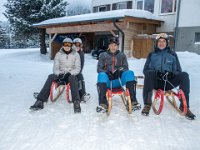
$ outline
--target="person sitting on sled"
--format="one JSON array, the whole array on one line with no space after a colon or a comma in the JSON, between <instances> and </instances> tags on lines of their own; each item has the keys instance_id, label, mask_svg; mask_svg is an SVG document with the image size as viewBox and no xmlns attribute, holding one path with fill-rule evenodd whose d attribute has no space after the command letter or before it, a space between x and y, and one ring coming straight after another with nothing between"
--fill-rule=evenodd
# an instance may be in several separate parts
<instances>
[{"instance_id":1,"label":"person sitting on sled","mask_svg":"<svg viewBox=\"0 0 200 150\"><path fill-rule=\"evenodd\" d=\"M99 106L97 106L97 112L106 112L108 105L106 97L106 92L108 88L113 88L117 88L121 87L121 82L123 86L124 84L129 89L132 106L134 110L140 109L141 105L137 102L136 95L134 88L135 81L134 78L134 72L130 70L129 71L127 59L124 53L119 51L118 49L119 43L119 41L117 37L113 37L109 40L109 44L108 51L101 53L99 58L97 67L98 77L97 86L99 97ZM112 82L112 87L111 86L111 80Z\"/></svg>"},{"instance_id":2,"label":"person sitting on sled","mask_svg":"<svg viewBox=\"0 0 200 150\"><path fill-rule=\"evenodd\" d=\"M195 115L190 111L189 106L189 102L190 82L188 73L182 71L177 54L173 51L171 51L169 46L168 45L169 38L167 34L163 33L161 33L156 36L155 46L155 50L148 55L146 62L143 69L143 72L145 76L144 82L143 95L144 107L141 113L146 116L149 115L150 107L151 109L152 100L151 100L153 89L164 89L168 90L173 89L173 85L175 87L179 86L180 89L182 89L185 95L187 103L187 108L188 106L186 117L190 119L195 119ZM183 112L183 105L181 102L179 107ZM167 78L167 81L165 86L165 80L166 80ZM171 84L168 83L170 82Z\"/></svg>"},{"instance_id":3,"label":"person sitting on sled","mask_svg":"<svg viewBox=\"0 0 200 150\"><path fill-rule=\"evenodd\" d=\"M78 53L80 57L81 63L81 70L79 74L77 76L79 83L79 94L82 102L86 102L86 101L90 96L90 94L88 93L86 93L85 84L84 78L82 72L84 65L85 59L83 50L82 46L83 48L82 40L79 38L75 38L73 41L73 47Z\"/></svg>"},{"instance_id":4,"label":"person sitting on sled","mask_svg":"<svg viewBox=\"0 0 200 150\"><path fill-rule=\"evenodd\" d=\"M78 88L78 80L76 76L77 75L80 73L81 67L80 57L78 53L74 50L72 48L73 42L71 38L65 38L62 43L63 45L61 49L56 54L54 60L53 70L53 74L50 74L47 79L43 87L37 97L37 99L35 103L29 108L33 110L43 109L44 105L43 103L48 101L48 98L50 94L50 91L51 85L53 81L57 81L58 83L65 82L65 83L69 82L70 84L71 91L72 95L72 99L74 106L74 112L77 113L81 113L80 100Z\"/></svg>"}]
</instances>

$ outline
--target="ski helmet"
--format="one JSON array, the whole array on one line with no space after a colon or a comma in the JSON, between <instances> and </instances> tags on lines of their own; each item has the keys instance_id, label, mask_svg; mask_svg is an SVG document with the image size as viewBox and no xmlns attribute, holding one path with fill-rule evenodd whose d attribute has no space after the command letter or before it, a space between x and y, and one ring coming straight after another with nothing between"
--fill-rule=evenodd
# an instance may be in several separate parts
<instances>
[{"instance_id":1,"label":"ski helmet","mask_svg":"<svg viewBox=\"0 0 200 150\"><path fill-rule=\"evenodd\" d=\"M73 41L73 43L78 43L82 44L82 40L79 38L75 38Z\"/></svg>"},{"instance_id":2,"label":"ski helmet","mask_svg":"<svg viewBox=\"0 0 200 150\"><path fill-rule=\"evenodd\" d=\"M72 39L67 37L67 39L66 37L63 41L63 43L73 43Z\"/></svg>"},{"instance_id":3,"label":"ski helmet","mask_svg":"<svg viewBox=\"0 0 200 150\"><path fill-rule=\"evenodd\" d=\"M166 48L168 46L169 38L169 36L165 33L161 33L157 35L155 39L156 40L155 45L156 48L157 46L159 38L160 39L165 39L166 41L166 45L167 43Z\"/></svg>"},{"instance_id":4,"label":"ski helmet","mask_svg":"<svg viewBox=\"0 0 200 150\"><path fill-rule=\"evenodd\" d=\"M113 37L109 39L109 44L114 43L118 45L119 45L119 41L118 37Z\"/></svg>"}]
</instances>

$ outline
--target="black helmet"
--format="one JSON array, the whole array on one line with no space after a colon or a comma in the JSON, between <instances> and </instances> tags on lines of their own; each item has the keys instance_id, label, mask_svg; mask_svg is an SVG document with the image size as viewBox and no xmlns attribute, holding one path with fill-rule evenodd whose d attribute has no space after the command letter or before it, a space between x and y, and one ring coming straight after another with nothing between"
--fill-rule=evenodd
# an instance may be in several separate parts
<instances>
[{"instance_id":1,"label":"black helmet","mask_svg":"<svg viewBox=\"0 0 200 150\"><path fill-rule=\"evenodd\" d=\"M119 45L119 41L118 37L113 37L109 39L109 44L114 43L118 45Z\"/></svg>"}]
</instances>

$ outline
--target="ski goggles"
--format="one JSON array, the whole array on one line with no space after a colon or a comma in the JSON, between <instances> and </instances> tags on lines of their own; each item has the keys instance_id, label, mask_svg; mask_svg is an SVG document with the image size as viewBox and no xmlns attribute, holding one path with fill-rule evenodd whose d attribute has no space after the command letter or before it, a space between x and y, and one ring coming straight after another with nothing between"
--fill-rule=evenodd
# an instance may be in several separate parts
<instances>
[{"instance_id":1,"label":"ski goggles","mask_svg":"<svg viewBox=\"0 0 200 150\"><path fill-rule=\"evenodd\" d=\"M160 39L161 38L167 39L168 37L169 36L165 33L161 33L156 36L156 40Z\"/></svg>"},{"instance_id":2,"label":"ski goggles","mask_svg":"<svg viewBox=\"0 0 200 150\"><path fill-rule=\"evenodd\" d=\"M82 44L78 42L77 42L73 44L77 47L81 47Z\"/></svg>"},{"instance_id":3,"label":"ski goggles","mask_svg":"<svg viewBox=\"0 0 200 150\"><path fill-rule=\"evenodd\" d=\"M64 42L63 45L65 47L72 47L72 43L66 42Z\"/></svg>"}]
</instances>

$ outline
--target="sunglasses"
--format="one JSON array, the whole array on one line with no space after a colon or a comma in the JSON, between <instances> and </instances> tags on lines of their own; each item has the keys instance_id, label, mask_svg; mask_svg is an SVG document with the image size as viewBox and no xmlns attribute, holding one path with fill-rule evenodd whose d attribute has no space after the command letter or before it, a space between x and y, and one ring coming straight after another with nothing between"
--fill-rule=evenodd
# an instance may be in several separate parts
<instances>
[{"instance_id":1,"label":"sunglasses","mask_svg":"<svg viewBox=\"0 0 200 150\"><path fill-rule=\"evenodd\" d=\"M76 43L73 44L77 47L81 47L81 43L76 42Z\"/></svg>"},{"instance_id":2,"label":"sunglasses","mask_svg":"<svg viewBox=\"0 0 200 150\"><path fill-rule=\"evenodd\" d=\"M72 43L66 42L62 44L64 45L62 46L67 47L72 47Z\"/></svg>"}]
</instances>

